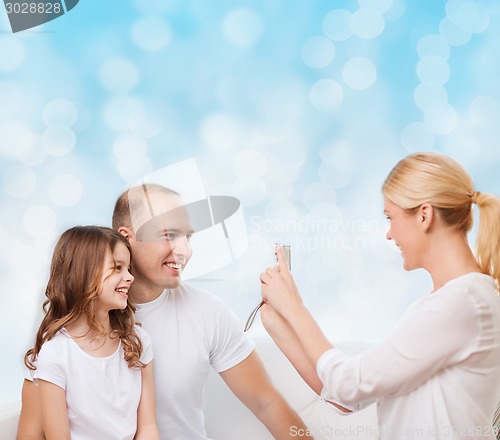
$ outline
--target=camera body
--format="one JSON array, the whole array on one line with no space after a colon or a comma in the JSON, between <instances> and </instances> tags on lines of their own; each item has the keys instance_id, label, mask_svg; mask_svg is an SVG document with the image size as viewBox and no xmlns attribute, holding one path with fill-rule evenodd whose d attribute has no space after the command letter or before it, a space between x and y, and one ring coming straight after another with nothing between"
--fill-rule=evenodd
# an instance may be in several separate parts
<instances>
[{"instance_id":1,"label":"camera body","mask_svg":"<svg viewBox=\"0 0 500 440\"><path fill-rule=\"evenodd\" d=\"M280 245L282 249L288 266L288 269L291 270L291 249L290 245L282 245L278 243L275 243L274 247L275 247L274 257L274 261L276 265L278 262L276 250L276 246Z\"/></svg>"}]
</instances>

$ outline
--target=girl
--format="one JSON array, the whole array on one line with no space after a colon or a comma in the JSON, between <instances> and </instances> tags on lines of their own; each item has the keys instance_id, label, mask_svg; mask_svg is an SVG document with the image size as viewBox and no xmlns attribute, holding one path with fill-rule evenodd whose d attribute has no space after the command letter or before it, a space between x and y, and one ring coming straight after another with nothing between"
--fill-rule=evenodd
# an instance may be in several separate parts
<instances>
[{"instance_id":1,"label":"girl","mask_svg":"<svg viewBox=\"0 0 500 440\"><path fill-rule=\"evenodd\" d=\"M133 278L129 272L130 262L130 248L128 242L118 233L108 228L92 226L77 226L63 233L54 250L44 305L45 316L36 335L35 346L25 355L25 364L30 369L34 382L39 384L43 427L46 440L65 440L160 439L156 424L153 382L152 350L149 337L141 328L134 325L134 306L129 302L127 293Z\"/></svg>"},{"instance_id":2,"label":"girl","mask_svg":"<svg viewBox=\"0 0 500 440\"><path fill-rule=\"evenodd\" d=\"M268 332L311 387L343 412L350 412L377 401L380 433L382 439L408 439L493 438L495 433L491 424L500 393L500 301L498 290L500 279L500 199L492 195L476 192L466 171L451 158L436 153L420 153L411 155L400 161L389 174L383 186L384 211L391 223L386 239L394 241L401 251L405 270L424 269L430 274L435 289L410 306L387 340L358 356L349 357L331 345L305 307L285 263L282 250L278 249L278 266L261 274L263 300L262 321ZM472 226L472 205L477 203L480 213L476 258L472 253L466 236Z\"/></svg>"}]
</instances>

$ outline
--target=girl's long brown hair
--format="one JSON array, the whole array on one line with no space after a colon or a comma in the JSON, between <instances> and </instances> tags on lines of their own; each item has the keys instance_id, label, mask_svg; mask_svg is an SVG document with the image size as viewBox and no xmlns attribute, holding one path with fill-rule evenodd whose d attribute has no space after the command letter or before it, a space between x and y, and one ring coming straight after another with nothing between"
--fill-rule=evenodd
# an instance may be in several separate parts
<instances>
[{"instance_id":1,"label":"girl's long brown hair","mask_svg":"<svg viewBox=\"0 0 500 440\"><path fill-rule=\"evenodd\" d=\"M124 244L130 252L130 246L127 240L119 233L107 227L91 226L76 226L64 232L56 244L51 263L49 280L45 292L46 299L43 304L45 315L36 334L34 347L27 351L24 360L27 367L31 370L36 370L35 362L43 344L53 338L56 333L64 327L73 323L85 313L90 330L96 331L99 336L105 336L106 332L96 319L96 313L102 288L101 284L106 254L109 250L113 251L118 242ZM126 308L122 310L110 310L109 315L111 328L121 340L124 348L124 357L130 367L143 367L140 357L142 352L142 344L134 328L135 321L134 314L136 308L128 299Z\"/></svg>"}]
</instances>

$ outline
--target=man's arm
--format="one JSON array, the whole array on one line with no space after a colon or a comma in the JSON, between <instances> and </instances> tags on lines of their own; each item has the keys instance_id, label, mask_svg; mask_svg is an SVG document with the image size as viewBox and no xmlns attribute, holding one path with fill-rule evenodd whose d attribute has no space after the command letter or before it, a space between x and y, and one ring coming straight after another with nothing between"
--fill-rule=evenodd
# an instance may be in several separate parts
<instances>
[{"instance_id":1,"label":"man's arm","mask_svg":"<svg viewBox=\"0 0 500 440\"><path fill-rule=\"evenodd\" d=\"M32 381L25 379L22 388L22 406L20 415L16 440L45 440L42 423L42 419L41 404L39 390Z\"/></svg>"},{"instance_id":2,"label":"man's arm","mask_svg":"<svg viewBox=\"0 0 500 440\"><path fill-rule=\"evenodd\" d=\"M312 439L310 435L306 436L307 428L298 415L285 401L271 383L260 358L254 350L245 360L233 367L219 374L242 403L246 405L267 428L276 440L292 439L292 431L294 439ZM303 432L305 435L296 435L297 432ZM298 429L291 430L292 426Z\"/></svg>"}]
</instances>

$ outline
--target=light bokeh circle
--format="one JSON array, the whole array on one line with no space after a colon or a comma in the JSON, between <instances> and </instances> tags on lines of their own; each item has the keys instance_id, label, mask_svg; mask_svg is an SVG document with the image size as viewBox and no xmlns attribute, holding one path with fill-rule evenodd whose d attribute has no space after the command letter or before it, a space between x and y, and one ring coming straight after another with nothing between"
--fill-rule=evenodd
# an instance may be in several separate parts
<instances>
[{"instance_id":1,"label":"light bokeh circle","mask_svg":"<svg viewBox=\"0 0 500 440\"><path fill-rule=\"evenodd\" d=\"M372 9L376 10L381 13L384 13L390 10L393 6L393 0L358 0L358 2L359 6L363 8Z\"/></svg>"},{"instance_id":2,"label":"light bokeh circle","mask_svg":"<svg viewBox=\"0 0 500 440\"><path fill-rule=\"evenodd\" d=\"M127 95L116 95L106 101L103 108L103 119L107 126L118 131L125 131L131 129L131 121L138 115L142 115L144 112L144 106L142 101L135 97Z\"/></svg>"},{"instance_id":3,"label":"light bokeh circle","mask_svg":"<svg viewBox=\"0 0 500 440\"><path fill-rule=\"evenodd\" d=\"M215 150L221 151L233 148L237 145L240 145L242 130L238 121L234 116L224 113L211 113L202 120L200 127L200 133L203 140L206 144Z\"/></svg>"},{"instance_id":4,"label":"light bokeh circle","mask_svg":"<svg viewBox=\"0 0 500 440\"><path fill-rule=\"evenodd\" d=\"M469 113L470 118L477 127L484 129L488 129L496 127L500 125L500 104L498 100L491 96L482 95L474 99L470 106Z\"/></svg>"},{"instance_id":5,"label":"light bokeh circle","mask_svg":"<svg viewBox=\"0 0 500 440\"><path fill-rule=\"evenodd\" d=\"M55 213L50 207L40 204L36 204L29 207L24 213L22 221L23 226L26 232L32 236L42 238L52 234L55 230L57 221Z\"/></svg>"},{"instance_id":6,"label":"light bokeh circle","mask_svg":"<svg viewBox=\"0 0 500 440\"><path fill-rule=\"evenodd\" d=\"M430 129L436 134L443 135L451 133L458 126L458 116L456 111L450 104L437 104L429 107L425 112L425 122Z\"/></svg>"},{"instance_id":7,"label":"light bokeh circle","mask_svg":"<svg viewBox=\"0 0 500 440\"><path fill-rule=\"evenodd\" d=\"M346 10L342 9L336 9L331 11L324 17L323 22L323 31L327 37L335 41L344 41L350 38L353 34L353 30L351 24L352 13Z\"/></svg>"},{"instance_id":8,"label":"light bokeh circle","mask_svg":"<svg viewBox=\"0 0 500 440\"><path fill-rule=\"evenodd\" d=\"M27 55L25 45L21 40L14 35L0 35L0 73L11 73L20 69L24 63Z\"/></svg>"},{"instance_id":9,"label":"light bokeh circle","mask_svg":"<svg viewBox=\"0 0 500 440\"><path fill-rule=\"evenodd\" d=\"M224 18L222 24L222 30L227 39L234 44L245 47L254 45L260 38L264 30L264 24L260 15L252 9L246 8L241 8L230 11Z\"/></svg>"},{"instance_id":10,"label":"light bokeh circle","mask_svg":"<svg viewBox=\"0 0 500 440\"><path fill-rule=\"evenodd\" d=\"M256 149L245 149L236 154L233 160L233 171L236 176L241 177L246 175L257 176L263 176L268 168L268 162L266 157L263 153Z\"/></svg>"},{"instance_id":11,"label":"light bokeh circle","mask_svg":"<svg viewBox=\"0 0 500 440\"><path fill-rule=\"evenodd\" d=\"M340 106L343 100L343 90L339 83L331 79L321 79L314 83L311 87L309 94L310 101L318 110L327 111L334 111Z\"/></svg>"},{"instance_id":12,"label":"light bokeh circle","mask_svg":"<svg viewBox=\"0 0 500 440\"><path fill-rule=\"evenodd\" d=\"M166 21L161 17L152 15L140 18L133 23L131 30L131 36L132 40L137 47L148 52L157 52L162 50L168 46L172 39L172 30Z\"/></svg>"},{"instance_id":13,"label":"light bokeh circle","mask_svg":"<svg viewBox=\"0 0 500 440\"><path fill-rule=\"evenodd\" d=\"M36 173L31 168L21 165L17 166L12 166L5 171L3 177L3 188L5 193L14 198L23 198L31 194L35 190L37 183Z\"/></svg>"},{"instance_id":14,"label":"light bokeh circle","mask_svg":"<svg viewBox=\"0 0 500 440\"><path fill-rule=\"evenodd\" d=\"M9 157L16 158L16 151L15 147L22 137L32 132L31 128L25 121L18 119L13 119L9 118L9 119L0 120L0 154Z\"/></svg>"},{"instance_id":15,"label":"light bokeh circle","mask_svg":"<svg viewBox=\"0 0 500 440\"><path fill-rule=\"evenodd\" d=\"M125 133L118 136L114 142L112 147L114 155L118 158L122 157L128 154L139 154L146 155L148 150L146 141L142 138L138 136L133 133Z\"/></svg>"},{"instance_id":16,"label":"light bokeh circle","mask_svg":"<svg viewBox=\"0 0 500 440\"><path fill-rule=\"evenodd\" d=\"M76 177L70 174L63 174L53 178L48 187L48 194L51 201L56 205L63 207L68 207L76 205L82 197L83 191L82 185Z\"/></svg>"},{"instance_id":17,"label":"light bokeh circle","mask_svg":"<svg viewBox=\"0 0 500 440\"><path fill-rule=\"evenodd\" d=\"M487 10L479 1L463 0L449 0L446 5L446 13L448 18L455 24L462 29L471 34L484 32L490 26L490 18Z\"/></svg>"},{"instance_id":18,"label":"light bokeh circle","mask_svg":"<svg viewBox=\"0 0 500 440\"><path fill-rule=\"evenodd\" d=\"M141 153L134 152L126 154L119 159L118 164L118 169L119 173L125 181L129 182L133 182L137 181L146 175L151 173L153 170L153 166L151 161L146 155Z\"/></svg>"},{"instance_id":19,"label":"light bokeh circle","mask_svg":"<svg viewBox=\"0 0 500 440\"><path fill-rule=\"evenodd\" d=\"M101 66L99 73L99 78L102 85L108 92L119 94L124 94L132 91L137 85L140 79L140 73L138 67L131 61L125 58L116 57L108 60Z\"/></svg>"},{"instance_id":20,"label":"light bokeh circle","mask_svg":"<svg viewBox=\"0 0 500 440\"><path fill-rule=\"evenodd\" d=\"M470 41L471 37L471 33L462 28L452 21L446 16L439 24L439 33L448 44L454 46L462 46L466 44Z\"/></svg>"},{"instance_id":21,"label":"light bokeh circle","mask_svg":"<svg viewBox=\"0 0 500 440\"><path fill-rule=\"evenodd\" d=\"M44 123L47 127L58 125L70 127L75 123L78 117L78 112L74 104L70 101L66 99L56 99L49 102L45 107L42 115Z\"/></svg>"},{"instance_id":22,"label":"light bokeh circle","mask_svg":"<svg viewBox=\"0 0 500 440\"><path fill-rule=\"evenodd\" d=\"M20 84L13 81L0 81L0 96L2 101L0 107L0 117L1 119L12 116L20 109L24 106L26 98L25 92L21 88Z\"/></svg>"},{"instance_id":23,"label":"light bokeh circle","mask_svg":"<svg viewBox=\"0 0 500 440\"><path fill-rule=\"evenodd\" d=\"M252 206L256 205L262 201L266 195L267 191L266 185L261 177L253 175L244 175L237 178L232 187L232 192L241 202L245 206Z\"/></svg>"},{"instance_id":24,"label":"light bokeh circle","mask_svg":"<svg viewBox=\"0 0 500 440\"><path fill-rule=\"evenodd\" d=\"M335 47L331 40L322 36L314 36L307 39L303 44L301 50L301 56L304 63L313 68L323 68L329 65L335 57Z\"/></svg>"},{"instance_id":25,"label":"light bokeh circle","mask_svg":"<svg viewBox=\"0 0 500 440\"><path fill-rule=\"evenodd\" d=\"M450 77L450 68L446 60L440 56L432 55L427 55L420 60L417 66L417 75L421 82L433 86L441 86L447 83Z\"/></svg>"},{"instance_id":26,"label":"light bokeh circle","mask_svg":"<svg viewBox=\"0 0 500 440\"><path fill-rule=\"evenodd\" d=\"M421 110L425 110L431 106L440 103L445 104L448 100L448 94L446 90L443 86L434 86L427 84L420 83L416 88L414 94L414 99L417 105Z\"/></svg>"},{"instance_id":27,"label":"light bokeh circle","mask_svg":"<svg viewBox=\"0 0 500 440\"><path fill-rule=\"evenodd\" d=\"M362 90L370 88L375 82L377 78L377 72L376 68L372 62L366 58L360 57L352 57L344 66L342 75L346 84L353 89Z\"/></svg>"},{"instance_id":28,"label":"light bokeh circle","mask_svg":"<svg viewBox=\"0 0 500 440\"><path fill-rule=\"evenodd\" d=\"M385 22L383 16L376 9L359 8L352 16L351 21L351 26L354 34L363 39L372 39L378 37L383 31L385 27Z\"/></svg>"},{"instance_id":29,"label":"light bokeh circle","mask_svg":"<svg viewBox=\"0 0 500 440\"><path fill-rule=\"evenodd\" d=\"M448 43L444 40L442 36L437 34L428 34L420 39L417 45L417 52L421 59L426 56L433 55L440 57L446 60L449 58L451 50Z\"/></svg>"},{"instance_id":30,"label":"light bokeh circle","mask_svg":"<svg viewBox=\"0 0 500 440\"><path fill-rule=\"evenodd\" d=\"M425 124L421 122L412 122L404 127L401 136L401 141L404 148L411 153L419 151L431 150L434 146L435 142L435 136L432 130Z\"/></svg>"},{"instance_id":31,"label":"light bokeh circle","mask_svg":"<svg viewBox=\"0 0 500 440\"><path fill-rule=\"evenodd\" d=\"M43 147L42 136L34 133L30 133L21 137L17 142L15 151L17 159L22 163L29 166L34 166L42 164L48 156L47 150Z\"/></svg>"},{"instance_id":32,"label":"light bokeh circle","mask_svg":"<svg viewBox=\"0 0 500 440\"><path fill-rule=\"evenodd\" d=\"M56 156L64 156L70 153L76 145L77 139L73 130L65 126L59 125L47 127L42 136L42 144L47 153Z\"/></svg>"}]
</instances>

